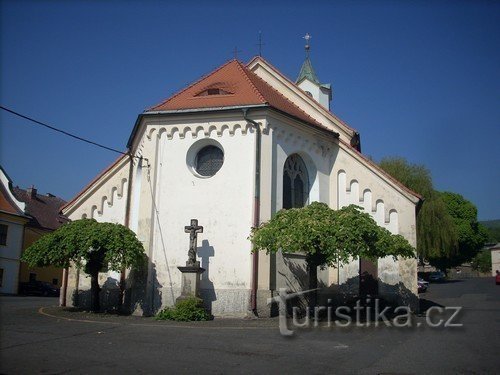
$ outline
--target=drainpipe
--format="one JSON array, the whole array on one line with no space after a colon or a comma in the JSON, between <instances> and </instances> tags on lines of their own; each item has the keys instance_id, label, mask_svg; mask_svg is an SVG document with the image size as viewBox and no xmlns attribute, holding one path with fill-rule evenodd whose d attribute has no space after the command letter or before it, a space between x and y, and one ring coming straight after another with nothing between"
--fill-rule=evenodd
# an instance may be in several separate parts
<instances>
[{"instance_id":1,"label":"drainpipe","mask_svg":"<svg viewBox=\"0 0 500 375\"><path fill-rule=\"evenodd\" d=\"M128 154L130 162L128 181L127 194L126 206L125 211L124 226L130 229L130 216L131 202L132 188L133 166L133 156L129 150ZM122 309L124 300L124 295L126 284L126 277L125 279L126 268L122 267L120 274L120 287L119 304L119 308Z\"/></svg>"},{"instance_id":2,"label":"drainpipe","mask_svg":"<svg viewBox=\"0 0 500 375\"><path fill-rule=\"evenodd\" d=\"M253 120L249 119L247 116L248 108L243 108L243 116L245 120L255 126L256 134L255 163L254 195L253 218L253 227L256 228L260 225L260 183L261 175L260 177L261 169L261 130L259 124ZM253 313L257 315L257 299L258 277L258 267L259 255L257 250L252 253L252 265L251 288L251 309Z\"/></svg>"}]
</instances>

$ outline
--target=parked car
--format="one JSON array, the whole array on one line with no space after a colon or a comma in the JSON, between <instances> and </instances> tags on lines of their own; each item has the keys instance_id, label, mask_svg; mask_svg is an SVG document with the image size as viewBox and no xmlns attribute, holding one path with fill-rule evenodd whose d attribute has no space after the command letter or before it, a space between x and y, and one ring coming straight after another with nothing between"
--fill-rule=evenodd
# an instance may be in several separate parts
<instances>
[{"instance_id":1,"label":"parked car","mask_svg":"<svg viewBox=\"0 0 500 375\"><path fill-rule=\"evenodd\" d=\"M422 283L426 285L428 288L429 282L424 280L423 278L419 277L418 278L418 282Z\"/></svg>"},{"instance_id":2,"label":"parked car","mask_svg":"<svg viewBox=\"0 0 500 375\"><path fill-rule=\"evenodd\" d=\"M417 284L418 282L418 293L421 293L426 292L429 283L419 278Z\"/></svg>"},{"instance_id":3,"label":"parked car","mask_svg":"<svg viewBox=\"0 0 500 375\"><path fill-rule=\"evenodd\" d=\"M496 284L496 285L500 285L500 273L497 269L496 274L496 278L495 276Z\"/></svg>"},{"instance_id":4,"label":"parked car","mask_svg":"<svg viewBox=\"0 0 500 375\"><path fill-rule=\"evenodd\" d=\"M429 281L432 282L441 282L445 281L445 275L442 271L438 271L436 272L432 272L429 276Z\"/></svg>"},{"instance_id":5,"label":"parked car","mask_svg":"<svg viewBox=\"0 0 500 375\"><path fill-rule=\"evenodd\" d=\"M61 290L56 286L50 283L41 281L31 281L33 282L20 283L19 288L19 294L30 295L53 296L59 296Z\"/></svg>"}]
</instances>

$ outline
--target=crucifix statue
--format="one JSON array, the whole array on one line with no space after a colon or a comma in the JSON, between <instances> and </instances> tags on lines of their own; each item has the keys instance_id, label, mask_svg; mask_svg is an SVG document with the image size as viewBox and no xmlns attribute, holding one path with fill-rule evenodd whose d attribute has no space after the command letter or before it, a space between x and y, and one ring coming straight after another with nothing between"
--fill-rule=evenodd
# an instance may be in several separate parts
<instances>
[{"instance_id":1,"label":"crucifix statue","mask_svg":"<svg viewBox=\"0 0 500 375\"><path fill-rule=\"evenodd\" d=\"M191 219L190 225L185 227L185 232L190 234L190 245L188 253L188 260L186 263L187 266L195 266L200 264L196 261L197 237L197 233L203 233L203 226L198 226L198 219Z\"/></svg>"}]
</instances>

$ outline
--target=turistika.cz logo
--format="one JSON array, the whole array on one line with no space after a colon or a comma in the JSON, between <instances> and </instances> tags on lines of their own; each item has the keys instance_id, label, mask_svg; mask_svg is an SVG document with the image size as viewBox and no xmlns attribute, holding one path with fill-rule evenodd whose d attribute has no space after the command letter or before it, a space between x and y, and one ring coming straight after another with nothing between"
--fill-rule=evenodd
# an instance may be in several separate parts
<instances>
[{"instance_id":1,"label":"turistika.cz logo","mask_svg":"<svg viewBox=\"0 0 500 375\"><path fill-rule=\"evenodd\" d=\"M358 299L354 306L331 306L332 300L328 300L327 306L316 306L312 309L308 307L304 309L297 306L292 306L292 319L287 318L287 302L291 299L319 290L313 289L291 293L285 288L280 288L278 296L267 299L267 304L278 303L279 311L279 325L280 333L285 336L293 336L294 330L290 328L343 327L359 327L380 326L402 328L427 326L433 328L443 327L447 328L462 327L462 323L457 322L462 308L457 306L453 307L431 306L424 312L424 321L417 321L409 306L399 306L395 307L381 306L381 302L378 298L372 300L368 299L364 301Z\"/></svg>"}]
</instances>

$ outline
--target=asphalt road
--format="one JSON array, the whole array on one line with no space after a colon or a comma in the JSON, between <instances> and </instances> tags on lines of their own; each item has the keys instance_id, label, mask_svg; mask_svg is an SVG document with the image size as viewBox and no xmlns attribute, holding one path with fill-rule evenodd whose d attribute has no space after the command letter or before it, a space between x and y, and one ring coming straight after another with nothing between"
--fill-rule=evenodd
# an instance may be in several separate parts
<instances>
[{"instance_id":1,"label":"asphalt road","mask_svg":"<svg viewBox=\"0 0 500 375\"><path fill-rule=\"evenodd\" d=\"M184 325L180 324L157 322L151 319L128 317L90 318L75 314L53 316L58 299L35 297L0 297L0 374L62 373L105 374L154 373L300 373L371 374L388 373L421 374L500 374L500 288L490 278L467 280L442 284L432 284L429 291L420 297L445 307L463 306L463 310L453 322L463 323L463 327L430 328L423 317L416 318L413 328L384 327L332 328L324 327L298 330L291 339L280 335L276 320L251 321L233 320ZM434 323L440 318L433 316Z\"/></svg>"}]
</instances>

